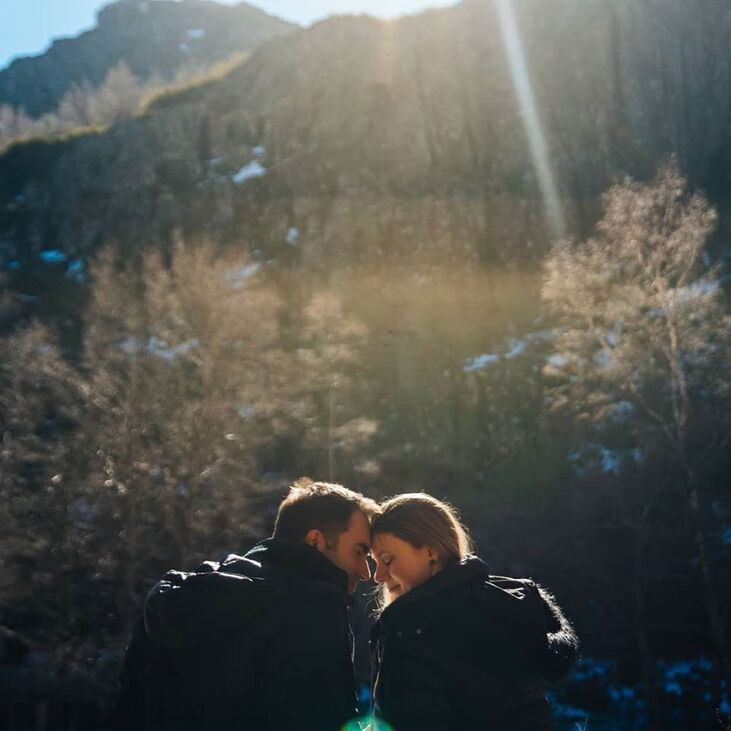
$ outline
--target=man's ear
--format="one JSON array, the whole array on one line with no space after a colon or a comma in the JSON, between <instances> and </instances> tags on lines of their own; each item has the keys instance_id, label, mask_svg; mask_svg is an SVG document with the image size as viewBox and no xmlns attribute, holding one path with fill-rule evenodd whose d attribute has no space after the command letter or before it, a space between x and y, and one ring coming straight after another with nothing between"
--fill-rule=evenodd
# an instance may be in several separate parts
<instances>
[{"instance_id":1,"label":"man's ear","mask_svg":"<svg viewBox=\"0 0 731 731\"><path fill-rule=\"evenodd\" d=\"M323 552L326 547L326 542L324 534L318 529L312 529L305 535L305 543L311 546L320 552Z\"/></svg>"}]
</instances>

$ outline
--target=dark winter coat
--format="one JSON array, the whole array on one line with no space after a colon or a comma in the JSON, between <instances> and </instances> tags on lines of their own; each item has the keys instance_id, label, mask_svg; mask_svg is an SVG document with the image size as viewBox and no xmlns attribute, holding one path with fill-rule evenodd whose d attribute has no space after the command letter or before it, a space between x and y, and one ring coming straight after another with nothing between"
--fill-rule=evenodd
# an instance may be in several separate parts
<instances>
[{"instance_id":1,"label":"dark winter coat","mask_svg":"<svg viewBox=\"0 0 731 731\"><path fill-rule=\"evenodd\" d=\"M117 731L226 731L304 729L335 731L357 714L352 659L352 641L347 615L347 575L316 550L305 544L269 538L244 556L231 556L219 565L208 561L194 573L168 572L147 596L142 619L127 650L122 676L122 689L111 727Z\"/></svg>"},{"instance_id":2,"label":"dark winter coat","mask_svg":"<svg viewBox=\"0 0 731 731\"><path fill-rule=\"evenodd\" d=\"M374 690L375 713L399 731L446 731L470 729L477 731L534 731L553 728L550 709L545 698L545 681L563 677L576 658L577 642L575 634L551 598L530 580L491 576L482 560L472 557L445 569L385 607L373 630Z\"/></svg>"}]
</instances>

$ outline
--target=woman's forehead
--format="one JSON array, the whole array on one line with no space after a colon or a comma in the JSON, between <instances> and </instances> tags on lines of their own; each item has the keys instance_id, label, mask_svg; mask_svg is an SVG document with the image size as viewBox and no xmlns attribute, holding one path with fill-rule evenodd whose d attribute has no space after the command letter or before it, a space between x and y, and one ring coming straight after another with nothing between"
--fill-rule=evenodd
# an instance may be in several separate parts
<instances>
[{"instance_id":1,"label":"woman's forehead","mask_svg":"<svg viewBox=\"0 0 731 731\"><path fill-rule=\"evenodd\" d=\"M397 537L390 533L375 533L372 538L372 553L375 555L382 552L393 552L411 546L407 542Z\"/></svg>"}]
</instances>

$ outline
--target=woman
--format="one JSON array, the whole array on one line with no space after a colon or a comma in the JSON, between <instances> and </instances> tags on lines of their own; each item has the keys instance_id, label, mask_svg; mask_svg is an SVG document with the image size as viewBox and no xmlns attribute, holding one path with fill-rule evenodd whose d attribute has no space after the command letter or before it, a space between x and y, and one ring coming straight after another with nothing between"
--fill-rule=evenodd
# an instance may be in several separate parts
<instances>
[{"instance_id":1,"label":"woman","mask_svg":"<svg viewBox=\"0 0 731 731\"><path fill-rule=\"evenodd\" d=\"M544 693L545 681L563 677L577 656L577 636L551 597L531 580L491 576L484 562L471 554L472 546L469 536L450 506L426 494L403 494L386 501L372 524L372 551L377 566L375 574L385 605L374 628L372 647L374 658L374 712L398 731L452 730L519 731L552 729L552 717Z\"/></svg>"}]
</instances>

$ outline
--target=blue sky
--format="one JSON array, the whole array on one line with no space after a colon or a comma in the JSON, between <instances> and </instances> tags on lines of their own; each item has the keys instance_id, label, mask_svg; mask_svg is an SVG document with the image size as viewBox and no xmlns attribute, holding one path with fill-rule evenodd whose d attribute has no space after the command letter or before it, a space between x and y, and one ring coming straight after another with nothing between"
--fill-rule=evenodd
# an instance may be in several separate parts
<instances>
[{"instance_id":1,"label":"blue sky","mask_svg":"<svg viewBox=\"0 0 731 731\"><path fill-rule=\"evenodd\" d=\"M35 54L44 51L53 38L76 35L80 32L93 26L96 10L107 3L99 0L0 0L0 68L4 67L14 56ZM391 17L414 12L430 6L451 4L450 0L262 0L251 3L270 13L305 25L334 13L359 13L364 12L383 17ZM228 4L236 4L237 0L219 0Z\"/></svg>"}]
</instances>

